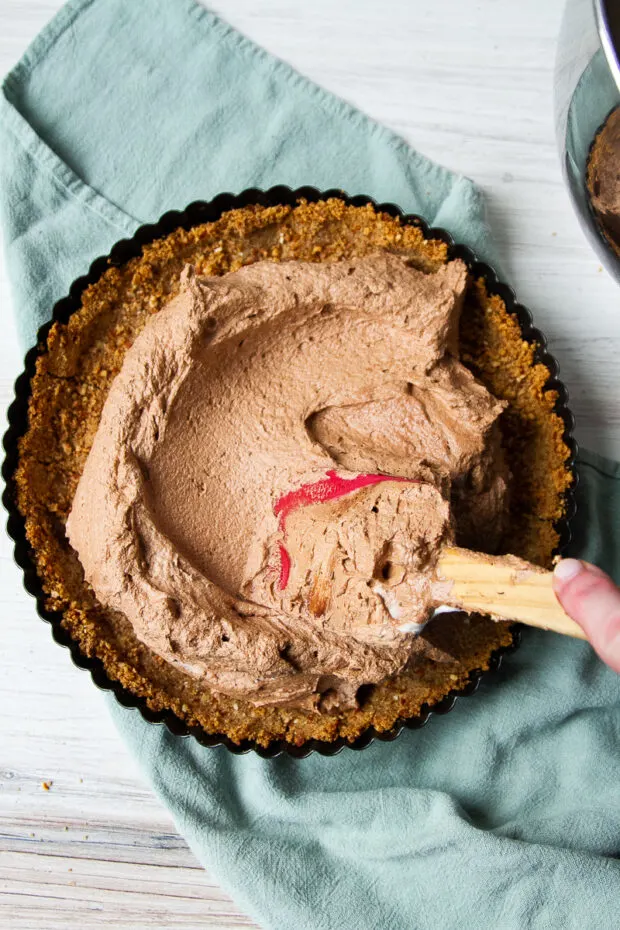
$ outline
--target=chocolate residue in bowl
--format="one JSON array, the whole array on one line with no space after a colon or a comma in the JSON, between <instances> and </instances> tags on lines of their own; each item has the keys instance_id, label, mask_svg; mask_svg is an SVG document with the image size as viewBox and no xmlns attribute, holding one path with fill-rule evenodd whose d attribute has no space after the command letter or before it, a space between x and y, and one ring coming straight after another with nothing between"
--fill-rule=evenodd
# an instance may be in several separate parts
<instances>
[{"instance_id":1,"label":"chocolate residue in bowl","mask_svg":"<svg viewBox=\"0 0 620 930\"><path fill-rule=\"evenodd\" d=\"M592 209L602 234L620 259L620 106L612 111L594 140L588 162L586 183Z\"/></svg>"}]
</instances>

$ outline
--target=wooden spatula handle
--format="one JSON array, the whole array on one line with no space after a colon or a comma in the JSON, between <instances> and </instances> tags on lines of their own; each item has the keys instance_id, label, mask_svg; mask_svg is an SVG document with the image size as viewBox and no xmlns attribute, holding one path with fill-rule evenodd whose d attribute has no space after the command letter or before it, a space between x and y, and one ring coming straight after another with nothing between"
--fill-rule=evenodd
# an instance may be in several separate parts
<instances>
[{"instance_id":1,"label":"wooden spatula handle","mask_svg":"<svg viewBox=\"0 0 620 930\"><path fill-rule=\"evenodd\" d=\"M496 619L517 621L535 627L556 632L577 638L586 639L583 629L565 613L555 595L552 585L552 573L512 556L489 556L456 547L448 547L443 549L438 562L438 582L436 586L436 598L446 605L489 615Z\"/></svg>"}]
</instances>

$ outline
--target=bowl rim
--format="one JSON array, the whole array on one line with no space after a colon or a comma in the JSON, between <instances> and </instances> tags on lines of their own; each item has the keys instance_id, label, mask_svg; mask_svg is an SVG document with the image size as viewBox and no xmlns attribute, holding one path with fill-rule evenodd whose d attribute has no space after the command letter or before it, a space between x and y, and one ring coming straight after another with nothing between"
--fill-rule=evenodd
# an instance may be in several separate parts
<instances>
[{"instance_id":1,"label":"bowl rim","mask_svg":"<svg viewBox=\"0 0 620 930\"><path fill-rule=\"evenodd\" d=\"M376 741L394 741L404 729L418 729L426 725L434 714L442 715L454 708L457 698L474 695L482 680L499 669L504 657L518 646L521 636L520 625L512 625L513 643L492 652L488 670L474 669L464 687L451 691L434 705L424 705L416 716L398 719L388 731L377 731L372 725L353 741L340 737L333 741L309 740L299 746L281 738L263 746L252 740L235 743L225 734L211 734L201 727L191 726L170 710L153 711L147 705L146 699L132 693L118 681L109 678L100 658L84 656L78 644L61 625L63 613L46 610L45 597L25 532L25 521L17 507L14 475L18 464L18 442L27 430L31 380L39 357L47 351L47 337L54 322L65 323L81 305L81 296L86 287L96 282L110 265L121 265L141 254L143 246L168 235L181 226L185 229L218 219L224 212L252 205L269 206L295 206L302 200L314 202L337 198L349 206L372 206L375 211L399 217L402 224L416 226L426 239L442 240L448 247L448 259L462 258L472 275L484 279L489 292L502 297L508 311L516 318L523 338L535 347L534 362L543 364L550 373L544 389L558 392L554 410L564 421L563 438L570 452L566 465L572 476L572 483L564 493L564 514L555 524L560 536L557 553L565 552L571 540L570 524L576 510L575 493L578 477L575 466L577 446L573 433L575 422L568 405L568 392L559 378L559 364L548 351L545 336L534 326L531 312L518 301L512 288L501 281L493 267L482 261L470 247L457 243L446 229L431 226L418 214L407 213L392 202L381 203L366 194L351 196L342 189L335 188L322 191L309 185L293 189L284 184L267 189L247 188L238 195L225 191L209 201L196 200L180 211L165 212L157 222L141 225L132 237L118 241L107 255L95 258L87 273L74 281L67 295L54 304L51 318L38 331L36 344L26 353L23 370L15 381L14 398L8 410L8 426L3 439L5 454L1 472L5 483L2 501L8 514L7 531L14 543L14 559L22 571L25 590L35 598L38 616L50 625L54 641L69 650L74 666L89 671L93 682L101 690L111 692L122 707L137 709L147 723L163 725L175 736L194 737L201 746L209 748L224 747L236 755L254 752L265 759L285 755L299 760L315 752L325 756L335 755L345 749L362 750Z\"/></svg>"}]
</instances>

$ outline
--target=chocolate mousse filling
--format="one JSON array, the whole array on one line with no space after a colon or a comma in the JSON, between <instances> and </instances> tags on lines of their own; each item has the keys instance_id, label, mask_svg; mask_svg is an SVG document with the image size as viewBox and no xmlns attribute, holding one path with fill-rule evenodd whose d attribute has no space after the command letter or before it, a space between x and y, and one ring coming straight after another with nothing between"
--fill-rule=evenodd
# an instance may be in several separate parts
<instances>
[{"instance_id":1,"label":"chocolate mousse filling","mask_svg":"<svg viewBox=\"0 0 620 930\"><path fill-rule=\"evenodd\" d=\"M384 252L357 259L326 263L260 261L219 277L199 277L190 266L183 273L180 294L150 320L127 353L108 395L67 522L68 538L100 603L127 616L141 642L216 691L242 696L255 705L278 704L326 709L353 706L360 687L392 677L434 648L413 633L432 608L431 583L437 553L447 541L492 551L506 529L509 479L497 420L504 408L458 359L458 321L467 282L467 267L457 259L429 274L409 266L404 258Z\"/></svg>"},{"instance_id":2,"label":"chocolate mousse filling","mask_svg":"<svg viewBox=\"0 0 620 930\"><path fill-rule=\"evenodd\" d=\"M593 211L603 234L618 256L620 256L620 106L610 114L595 140L589 158L587 172L587 187Z\"/></svg>"}]
</instances>

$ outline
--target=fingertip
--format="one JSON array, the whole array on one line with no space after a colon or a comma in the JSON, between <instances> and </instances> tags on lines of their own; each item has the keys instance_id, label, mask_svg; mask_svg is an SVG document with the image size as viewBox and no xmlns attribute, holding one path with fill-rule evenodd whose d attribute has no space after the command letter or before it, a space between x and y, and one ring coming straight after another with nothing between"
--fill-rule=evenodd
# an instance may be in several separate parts
<instances>
[{"instance_id":1,"label":"fingertip","mask_svg":"<svg viewBox=\"0 0 620 930\"><path fill-rule=\"evenodd\" d=\"M555 566L554 571L554 582L561 586L565 585L585 570L585 565L581 560L570 558L560 560Z\"/></svg>"},{"instance_id":2,"label":"fingertip","mask_svg":"<svg viewBox=\"0 0 620 930\"><path fill-rule=\"evenodd\" d=\"M591 644L602 659L614 670L620 671L620 591L609 576L594 566L572 559L567 559L559 563L554 574L554 587L557 597L567 614L583 628Z\"/></svg>"}]
</instances>

